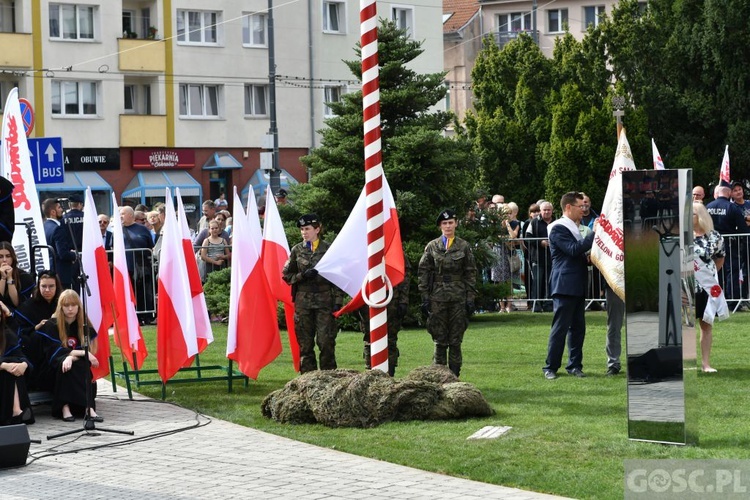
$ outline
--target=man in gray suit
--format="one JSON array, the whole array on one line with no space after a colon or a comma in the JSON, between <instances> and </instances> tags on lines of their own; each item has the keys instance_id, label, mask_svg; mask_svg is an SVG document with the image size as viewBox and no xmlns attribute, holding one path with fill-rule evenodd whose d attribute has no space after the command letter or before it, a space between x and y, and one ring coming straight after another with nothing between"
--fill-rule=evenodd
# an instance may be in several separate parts
<instances>
[{"instance_id":1,"label":"man in gray suit","mask_svg":"<svg viewBox=\"0 0 750 500\"><path fill-rule=\"evenodd\" d=\"M557 378L557 372L561 365L566 338L568 335L569 359L566 368L569 374L579 377L585 377L582 367L582 350L585 334L585 300L588 274L586 252L591 249L594 237L593 231L583 238L579 229L582 213L583 194L576 192L567 192L561 199L563 217L549 225L549 240L552 259L552 269L550 277L550 292L553 299L553 321L549 337L547 358L543 370L545 377L550 380Z\"/></svg>"}]
</instances>

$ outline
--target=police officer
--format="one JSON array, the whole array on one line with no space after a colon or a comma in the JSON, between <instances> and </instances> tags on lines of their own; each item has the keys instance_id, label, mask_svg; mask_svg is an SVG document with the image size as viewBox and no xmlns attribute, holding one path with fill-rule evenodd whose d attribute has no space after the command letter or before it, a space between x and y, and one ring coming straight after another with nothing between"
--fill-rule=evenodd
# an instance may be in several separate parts
<instances>
[{"instance_id":1,"label":"police officer","mask_svg":"<svg viewBox=\"0 0 750 500\"><path fill-rule=\"evenodd\" d=\"M746 226L742 209L730 201L731 187L719 185L714 188L714 200L705 206L713 221L715 230L724 236L726 255L725 263L722 267L723 277L723 287L727 301L742 299L739 279L740 273L740 240L732 235L745 232Z\"/></svg>"},{"instance_id":2,"label":"police officer","mask_svg":"<svg viewBox=\"0 0 750 500\"><path fill-rule=\"evenodd\" d=\"M318 369L314 349L316 341L320 352L320 369L328 370L337 368L335 356L336 324L332 313L341 308L342 296L341 291L317 273L314 268L331 245L320 239L321 227L319 216L311 213L302 216L297 222L303 241L292 248L288 259L283 268L282 273L284 281L292 286L292 298L295 304L295 325L296 335L300 350L300 374Z\"/></svg>"},{"instance_id":3,"label":"police officer","mask_svg":"<svg viewBox=\"0 0 750 500\"><path fill-rule=\"evenodd\" d=\"M84 204L82 196L78 194L75 194L70 196L68 201L69 209L63 216L63 221L71 228L74 242L76 246L77 251L82 251L83 222L84 218L83 207Z\"/></svg>"},{"instance_id":4,"label":"police officer","mask_svg":"<svg viewBox=\"0 0 750 500\"><path fill-rule=\"evenodd\" d=\"M427 244L418 267L418 286L422 299L422 311L427 317L427 329L433 339L435 346L433 363L447 365L455 375L459 376L462 363L461 345L464 333L468 325L468 318L474 309L476 273L476 266L473 254L469 245L466 241L455 236L457 224L456 213L452 210L444 210L436 219L443 235Z\"/></svg>"}]
</instances>

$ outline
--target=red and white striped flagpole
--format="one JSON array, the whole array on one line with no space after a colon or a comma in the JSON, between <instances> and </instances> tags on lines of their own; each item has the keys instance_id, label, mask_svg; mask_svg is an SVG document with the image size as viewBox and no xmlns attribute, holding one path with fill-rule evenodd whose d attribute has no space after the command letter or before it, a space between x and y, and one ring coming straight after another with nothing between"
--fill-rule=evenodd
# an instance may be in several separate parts
<instances>
[{"instance_id":1,"label":"red and white striped flagpole","mask_svg":"<svg viewBox=\"0 0 750 500\"><path fill-rule=\"evenodd\" d=\"M388 373L387 314L386 307L392 295L387 288L384 256L383 211L383 172L382 167L378 48L377 9L375 0L360 0L363 113L365 166L368 256L367 297L363 297L370 307L370 325L371 367Z\"/></svg>"}]
</instances>

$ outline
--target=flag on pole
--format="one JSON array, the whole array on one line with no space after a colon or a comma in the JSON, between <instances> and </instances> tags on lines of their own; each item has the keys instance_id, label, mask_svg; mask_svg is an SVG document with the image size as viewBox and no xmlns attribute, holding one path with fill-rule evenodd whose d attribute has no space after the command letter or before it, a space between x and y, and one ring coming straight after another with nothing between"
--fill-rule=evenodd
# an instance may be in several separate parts
<instances>
[{"instance_id":1,"label":"flag on pole","mask_svg":"<svg viewBox=\"0 0 750 500\"><path fill-rule=\"evenodd\" d=\"M339 311L334 314L338 317L343 314L353 312L365 305L361 292L362 288L367 286L365 281L368 274L366 193L364 187L354 208L338 236L316 267L319 274L351 296L352 300ZM393 288L403 281L405 273L404 256L397 213L394 200L385 176L383 174L383 230L384 236L386 273Z\"/></svg>"},{"instance_id":2,"label":"flag on pole","mask_svg":"<svg viewBox=\"0 0 750 500\"><path fill-rule=\"evenodd\" d=\"M255 380L261 369L274 360L281 352L282 348L279 333L276 306L276 301L273 296L261 262L259 249L262 236L259 231L259 226L255 229L248 218L253 213L245 213L235 187L234 193L233 246L235 256L243 256L234 259L231 268L230 303L227 342L227 358L237 362L242 373ZM256 209L254 218L258 217Z\"/></svg>"},{"instance_id":3,"label":"flag on pole","mask_svg":"<svg viewBox=\"0 0 750 500\"><path fill-rule=\"evenodd\" d=\"M176 188L176 194L178 209L178 216L179 232L181 236L190 287L195 325L198 347L198 352L203 352L207 345L213 342L213 335L205 298L191 237L179 188Z\"/></svg>"},{"instance_id":4,"label":"flag on pole","mask_svg":"<svg viewBox=\"0 0 750 500\"><path fill-rule=\"evenodd\" d=\"M25 223L30 230L32 245L46 245L39 199L36 188L31 165L27 140L22 119L18 97L18 88L14 87L9 93L3 110L2 131L2 154L0 158L0 174L14 185L12 196L16 223ZM29 240L26 230L10 228L13 233L12 244L18 259L18 268L31 270ZM48 252L40 252L35 262L37 271L50 268Z\"/></svg>"},{"instance_id":5,"label":"flag on pole","mask_svg":"<svg viewBox=\"0 0 750 500\"><path fill-rule=\"evenodd\" d=\"M88 278L86 285L92 294L87 299L87 314L90 326L97 332L97 349L96 356L99 361L99 367L91 367L94 380L105 377L109 374L109 360L111 352L110 348L109 329L112 325L114 320L114 291L107 257L98 223L98 216L90 187L87 186L83 220L83 234L81 254L82 271ZM81 295L87 291L82 290Z\"/></svg>"},{"instance_id":6,"label":"flag on pole","mask_svg":"<svg viewBox=\"0 0 750 500\"><path fill-rule=\"evenodd\" d=\"M636 170L629 144L626 137L625 128L620 135L608 185L595 234L594 241L591 252L591 260L597 267L620 299L625 300L624 265L623 219L623 198L621 172L628 170Z\"/></svg>"},{"instance_id":7,"label":"flag on pole","mask_svg":"<svg viewBox=\"0 0 750 500\"><path fill-rule=\"evenodd\" d=\"M157 359L158 371L162 382L166 383L189 359L198 353L198 349L190 285L182 242L182 237L176 217L173 200L170 189L166 188L165 204L166 208L166 217L161 238L163 239L159 262L158 287Z\"/></svg>"},{"instance_id":8,"label":"flag on pole","mask_svg":"<svg viewBox=\"0 0 750 500\"><path fill-rule=\"evenodd\" d=\"M136 300L130 275L128 270L124 239L124 232L119 215L119 207L114 193L112 193L113 213L113 264L115 311L115 342L119 347L123 357L133 369L140 369L148 353L146 348L136 310Z\"/></svg>"},{"instance_id":9,"label":"flag on pole","mask_svg":"<svg viewBox=\"0 0 750 500\"><path fill-rule=\"evenodd\" d=\"M730 163L729 158L728 149L728 145L726 145L721 167L720 174L720 186L731 187Z\"/></svg>"},{"instance_id":10,"label":"flag on pole","mask_svg":"<svg viewBox=\"0 0 750 500\"><path fill-rule=\"evenodd\" d=\"M294 321L294 306L291 293L291 286L284 281L282 277L283 267L290 255L290 250L284 229L270 185L267 188L261 257L265 272L273 297L284 304L284 310L291 354L295 371L299 372L300 362L299 346L297 342Z\"/></svg>"},{"instance_id":11,"label":"flag on pole","mask_svg":"<svg viewBox=\"0 0 750 500\"><path fill-rule=\"evenodd\" d=\"M665 166L660 154L655 143L653 137L651 141L652 146L653 166L654 170L664 170Z\"/></svg>"}]
</instances>

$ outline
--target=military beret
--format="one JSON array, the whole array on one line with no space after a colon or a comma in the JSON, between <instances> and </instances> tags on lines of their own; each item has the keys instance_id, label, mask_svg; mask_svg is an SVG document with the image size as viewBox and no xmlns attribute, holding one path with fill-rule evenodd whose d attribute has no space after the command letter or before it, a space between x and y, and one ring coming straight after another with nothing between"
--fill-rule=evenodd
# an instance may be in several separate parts
<instances>
[{"instance_id":1,"label":"military beret","mask_svg":"<svg viewBox=\"0 0 750 500\"><path fill-rule=\"evenodd\" d=\"M300 217L297 222L297 226L298 228L319 223L319 217L313 213L309 213L311 214L306 214Z\"/></svg>"},{"instance_id":2,"label":"military beret","mask_svg":"<svg viewBox=\"0 0 750 500\"><path fill-rule=\"evenodd\" d=\"M284 188L280 189L276 192L275 196L279 198L285 198L288 194L288 193Z\"/></svg>"},{"instance_id":3,"label":"military beret","mask_svg":"<svg viewBox=\"0 0 750 500\"><path fill-rule=\"evenodd\" d=\"M450 209L445 209L447 210L442 211L437 218L436 225L440 225L442 221L453 219L456 219L456 215L455 211Z\"/></svg>"},{"instance_id":4,"label":"military beret","mask_svg":"<svg viewBox=\"0 0 750 500\"><path fill-rule=\"evenodd\" d=\"M73 194L69 197L69 201L75 203L82 203L84 202L83 197L79 194Z\"/></svg>"}]
</instances>

